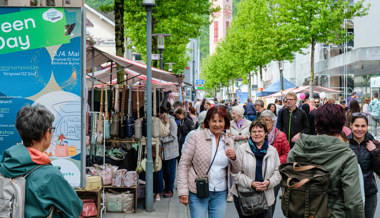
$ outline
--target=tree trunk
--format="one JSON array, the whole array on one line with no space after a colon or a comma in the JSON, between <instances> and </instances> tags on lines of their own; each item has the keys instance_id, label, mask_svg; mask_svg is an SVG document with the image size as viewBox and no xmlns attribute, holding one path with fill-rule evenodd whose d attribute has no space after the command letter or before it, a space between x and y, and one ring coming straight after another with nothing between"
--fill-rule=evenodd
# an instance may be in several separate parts
<instances>
[{"instance_id":1,"label":"tree trunk","mask_svg":"<svg viewBox=\"0 0 380 218\"><path fill-rule=\"evenodd\" d=\"M124 14L124 0L115 0L114 6L115 18L115 37L116 51L116 55L119 56L124 57L124 24L123 20ZM119 65L117 65L117 72L118 70L117 77L117 83L124 81L124 76L125 74L123 69L124 68Z\"/></svg>"},{"instance_id":2,"label":"tree trunk","mask_svg":"<svg viewBox=\"0 0 380 218\"><path fill-rule=\"evenodd\" d=\"M313 91L314 75L314 54L316 42L314 38L311 41L311 61L310 65L311 63L310 79L309 86L310 84L310 96L313 96Z\"/></svg>"}]
</instances>

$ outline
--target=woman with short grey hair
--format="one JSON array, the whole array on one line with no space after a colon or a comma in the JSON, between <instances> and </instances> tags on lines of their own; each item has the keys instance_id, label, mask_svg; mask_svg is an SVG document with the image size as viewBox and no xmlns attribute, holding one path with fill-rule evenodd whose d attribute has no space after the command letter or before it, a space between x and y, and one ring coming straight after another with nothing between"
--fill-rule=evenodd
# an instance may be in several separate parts
<instances>
[{"instance_id":1,"label":"woman with short grey hair","mask_svg":"<svg viewBox=\"0 0 380 218\"><path fill-rule=\"evenodd\" d=\"M250 135L249 128L252 122L245 118L244 119L244 114L245 110L244 110L243 106L238 105L231 108L231 115L232 119L230 129L226 130L229 137L231 137L234 142L235 150L237 150L240 145L247 143ZM233 195L230 193L227 199L228 202L233 202Z\"/></svg>"},{"instance_id":2,"label":"woman with short grey hair","mask_svg":"<svg viewBox=\"0 0 380 218\"><path fill-rule=\"evenodd\" d=\"M82 211L83 204L81 200L77 195L75 191L63 176L58 167L51 165L51 160L45 152L51 144L55 129L52 125L54 120L54 115L42 105L36 105L32 106L28 105L20 109L17 115L15 126L22 140L23 144L17 144L4 151L0 167L0 172L4 177L13 178L23 176L30 172L26 181L25 202L24 217L47 217L53 212L53 217L57 217L59 213L64 217L79 217Z\"/></svg>"}]
</instances>

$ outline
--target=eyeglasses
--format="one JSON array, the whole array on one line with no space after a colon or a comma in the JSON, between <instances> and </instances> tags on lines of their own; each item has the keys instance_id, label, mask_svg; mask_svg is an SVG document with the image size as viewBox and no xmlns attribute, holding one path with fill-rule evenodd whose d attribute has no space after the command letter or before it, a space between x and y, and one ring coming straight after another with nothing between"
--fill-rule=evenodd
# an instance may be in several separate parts
<instances>
[{"instance_id":1,"label":"eyeglasses","mask_svg":"<svg viewBox=\"0 0 380 218\"><path fill-rule=\"evenodd\" d=\"M315 103L321 103L319 101L315 101Z\"/></svg>"},{"instance_id":2,"label":"eyeglasses","mask_svg":"<svg viewBox=\"0 0 380 218\"><path fill-rule=\"evenodd\" d=\"M356 117L357 116L362 116L366 117L369 116L365 113L355 112L356 113L352 113L352 116Z\"/></svg>"},{"instance_id":3,"label":"eyeglasses","mask_svg":"<svg viewBox=\"0 0 380 218\"><path fill-rule=\"evenodd\" d=\"M48 129L52 132L50 133L54 133L56 128L54 127L52 127Z\"/></svg>"},{"instance_id":4,"label":"eyeglasses","mask_svg":"<svg viewBox=\"0 0 380 218\"><path fill-rule=\"evenodd\" d=\"M287 101L294 101L296 99L287 99Z\"/></svg>"}]
</instances>

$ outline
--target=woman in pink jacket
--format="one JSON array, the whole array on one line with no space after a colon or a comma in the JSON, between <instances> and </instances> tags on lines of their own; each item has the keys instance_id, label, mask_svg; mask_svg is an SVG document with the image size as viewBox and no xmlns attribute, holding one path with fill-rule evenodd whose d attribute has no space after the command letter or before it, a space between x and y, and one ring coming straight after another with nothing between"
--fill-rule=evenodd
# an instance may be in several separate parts
<instances>
[{"instance_id":1,"label":"woman in pink jacket","mask_svg":"<svg viewBox=\"0 0 380 218\"><path fill-rule=\"evenodd\" d=\"M216 106L208 110L204 124L206 125L204 130L193 133L188 140L179 163L177 178L177 187L180 202L185 205L189 205L191 217L196 218L201 218L205 217L214 218L219 218L225 216L227 194L229 181L227 176L230 172L235 173L239 172L240 164L236 159L233 142L227 135L222 132L230 127L230 121L226 109L220 106ZM208 182L208 189L209 193L208 197L198 197L197 192L196 184L195 180L201 177L206 177Z\"/></svg>"}]
</instances>

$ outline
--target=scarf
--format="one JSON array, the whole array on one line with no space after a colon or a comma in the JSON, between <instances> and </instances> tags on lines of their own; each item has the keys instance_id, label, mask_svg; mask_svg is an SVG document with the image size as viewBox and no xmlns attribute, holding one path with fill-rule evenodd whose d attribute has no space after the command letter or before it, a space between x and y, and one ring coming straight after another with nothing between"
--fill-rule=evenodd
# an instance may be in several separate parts
<instances>
[{"instance_id":1,"label":"scarf","mask_svg":"<svg viewBox=\"0 0 380 218\"><path fill-rule=\"evenodd\" d=\"M275 138L274 139L275 133L275 129L276 129L273 125L273 127L270 133L269 133L267 137L268 137L268 140L269 144L273 145Z\"/></svg>"},{"instance_id":2,"label":"scarf","mask_svg":"<svg viewBox=\"0 0 380 218\"><path fill-rule=\"evenodd\" d=\"M257 147L250 137L249 140L249 145L251 149L255 156L262 159L266 154L268 149L268 141L269 140L265 139L264 144L261 149L257 148Z\"/></svg>"}]
</instances>

